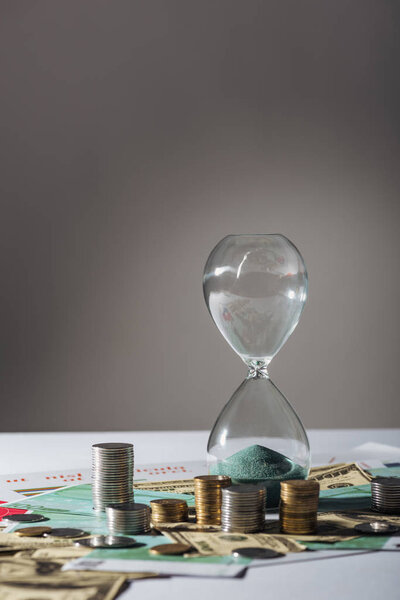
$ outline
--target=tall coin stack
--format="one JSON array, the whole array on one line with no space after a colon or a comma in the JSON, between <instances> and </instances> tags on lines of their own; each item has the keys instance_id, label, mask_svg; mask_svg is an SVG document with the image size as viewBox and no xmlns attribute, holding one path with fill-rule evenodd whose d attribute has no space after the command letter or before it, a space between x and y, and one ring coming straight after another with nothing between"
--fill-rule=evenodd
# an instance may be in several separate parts
<instances>
[{"instance_id":1,"label":"tall coin stack","mask_svg":"<svg viewBox=\"0 0 400 600\"><path fill-rule=\"evenodd\" d=\"M319 498L319 483L314 480L289 480L280 482L281 492L280 499L280 522L282 532L290 534L310 534L314 532L317 526L317 514Z\"/></svg>"},{"instance_id":2,"label":"tall coin stack","mask_svg":"<svg viewBox=\"0 0 400 600\"><path fill-rule=\"evenodd\" d=\"M388 514L400 514L400 477L377 477L371 481L371 508L376 511Z\"/></svg>"},{"instance_id":3,"label":"tall coin stack","mask_svg":"<svg viewBox=\"0 0 400 600\"><path fill-rule=\"evenodd\" d=\"M150 501L152 513L152 522L154 526L164 523L174 523L183 522L188 520L188 506L186 501L177 499L158 499Z\"/></svg>"},{"instance_id":4,"label":"tall coin stack","mask_svg":"<svg viewBox=\"0 0 400 600\"><path fill-rule=\"evenodd\" d=\"M93 505L95 510L104 511L109 504L118 503L133 502L133 478L134 458L133 445L129 443L100 443L92 446L92 489Z\"/></svg>"},{"instance_id":5,"label":"tall coin stack","mask_svg":"<svg viewBox=\"0 0 400 600\"><path fill-rule=\"evenodd\" d=\"M110 534L138 534L147 533L150 529L150 508L144 504L131 502L133 503L113 504L106 507L107 524Z\"/></svg>"},{"instance_id":6,"label":"tall coin stack","mask_svg":"<svg viewBox=\"0 0 400 600\"><path fill-rule=\"evenodd\" d=\"M223 475L206 475L194 477L195 491L196 519L198 524L212 524L221 525L221 513L222 489L231 485L231 481L230 477Z\"/></svg>"},{"instance_id":7,"label":"tall coin stack","mask_svg":"<svg viewBox=\"0 0 400 600\"><path fill-rule=\"evenodd\" d=\"M265 487L260 485L233 485L222 490L222 504L221 527L224 532L238 532L245 533L258 532L263 530L265 521L266 491Z\"/></svg>"}]
</instances>

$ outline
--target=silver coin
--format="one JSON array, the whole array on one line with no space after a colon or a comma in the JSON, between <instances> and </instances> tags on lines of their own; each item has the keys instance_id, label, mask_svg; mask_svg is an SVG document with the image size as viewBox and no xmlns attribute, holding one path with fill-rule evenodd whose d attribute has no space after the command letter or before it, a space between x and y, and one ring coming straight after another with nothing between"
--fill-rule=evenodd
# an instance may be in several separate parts
<instances>
[{"instance_id":1,"label":"silver coin","mask_svg":"<svg viewBox=\"0 0 400 600\"><path fill-rule=\"evenodd\" d=\"M372 502L373 504L385 506L391 506L395 508L400 508L400 503L396 501L397 502L385 501L377 501L373 499Z\"/></svg>"},{"instance_id":2,"label":"silver coin","mask_svg":"<svg viewBox=\"0 0 400 600\"><path fill-rule=\"evenodd\" d=\"M244 547L242 548L237 548L231 551L234 557L241 557L253 559L265 559L276 558L284 556L284 554L275 551L267 548L257 547Z\"/></svg>"},{"instance_id":3,"label":"silver coin","mask_svg":"<svg viewBox=\"0 0 400 600\"><path fill-rule=\"evenodd\" d=\"M106 536L100 535L84 538L75 541L75 545L88 547L93 548L123 548L136 546L137 544L136 540L132 538L128 537L117 536L111 535Z\"/></svg>"},{"instance_id":4,"label":"silver coin","mask_svg":"<svg viewBox=\"0 0 400 600\"><path fill-rule=\"evenodd\" d=\"M115 535L141 535L146 534L150 531L151 527L149 526L142 526L144 527L126 528L109 528L110 534Z\"/></svg>"},{"instance_id":5,"label":"silver coin","mask_svg":"<svg viewBox=\"0 0 400 600\"><path fill-rule=\"evenodd\" d=\"M145 504L141 503L124 503L122 504L110 504L109 507L111 509L120 512L134 512L144 510L149 510L149 506Z\"/></svg>"},{"instance_id":6,"label":"silver coin","mask_svg":"<svg viewBox=\"0 0 400 600\"><path fill-rule=\"evenodd\" d=\"M71 538L80 537L89 534L82 529L72 528L52 528L51 532L45 533L44 536L47 537L60 537Z\"/></svg>"},{"instance_id":7,"label":"silver coin","mask_svg":"<svg viewBox=\"0 0 400 600\"><path fill-rule=\"evenodd\" d=\"M243 533L241 534L250 533L256 533L260 531L260 527L248 527L228 526L221 526L221 530L224 532L229 533Z\"/></svg>"},{"instance_id":8,"label":"silver coin","mask_svg":"<svg viewBox=\"0 0 400 600\"><path fill-rule=\"evenodd\" d=\"M133 449L133 444L131 443L123 443L109 442L107 443L97 443L92 445L92 448L104 450L113 450L128 449Z\"/></svg>"},{"instance_id":9,"label":"silver coin","mask_svg":"<svg viewBox=\"0 0 400 600\"><path fill-rule=\"evenodd\" d=\"M265 487L259 487L251 485L233 485L222 489L222 495L241 494L253 495L256 496L260 494L265 494L266 492Z\"/></svg>"},{"instance_id":10,"label":"silver coin","mask_svg":"<svg viewBox=\"0 0 400 600\"><path fill-rule=\"evenodd\" d=\"M40 514L30 513L23 513L19 514L14 514L3 517L3 520L14 522L28 523L48 521L49 519Z\"/></svg>"},{"instance_id":11,"label":"silver coin","mask_svg":"<svg viewBox=\"0 0 400 600\"><path fill-rule=\"evenodd\" d=\"M376 497L393 498L393 499L398 498L396 499L400 498L400 492L397 492L395 493L391 491L379 490L380 491L373 490L372 493L372 497Z\"/></svg>"},{"instance_id":12,"label":"silver coin","mask_svg":"<svg viewBox=\"0 0 400 600\"><path fill-rule=\"evenodd\" d=\"M400 501L396 500L397 501L385 500L380 500L372 499L372 503L379 505L384 505L391 506L395 508L400 508Z\"/></svg>"},{"instance_id":13,"label":"silver coin","mask_svg":"<svg viewBox=\"0 0 400 600\"><path fill-rule=\"evenodd\" d=\"M366 523L361 523L354 526L355 530L363 533L379 535L391 534L397 532L399 528L387 522L383 521L376 521L372 522Z\"/></svg>"},{"instance_id":14,"label":"silver coin","mask_svg":"<svg viewBox=\"0 0 400 600\"><path fill-rule=\"evenodd\" d=\"M400 498L381 497L372 496L372 500L378 502L388 503L395 504L399 504L400 506Z\"/></svg>"}]
</instances>

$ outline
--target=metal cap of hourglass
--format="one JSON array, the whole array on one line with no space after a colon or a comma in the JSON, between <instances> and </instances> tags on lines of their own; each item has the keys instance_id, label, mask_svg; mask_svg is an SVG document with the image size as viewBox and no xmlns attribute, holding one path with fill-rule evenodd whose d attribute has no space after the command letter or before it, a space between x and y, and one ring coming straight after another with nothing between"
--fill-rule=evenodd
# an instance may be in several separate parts
<instances>
[{"instance_id":1,"label":"metal cap of hourglass","mask_svg":"<svg viewBox=\"0 0 400 600\"><path fill-rule=\"evenodd\" d=\"M280 480L307 477L310 461L308 439L301 421L287 400L269 378L267 366L287 340L297 325L307 297L308 280L306 268L300 252L285 236L278 234L228 235L220 241L211 253L205 266L203 282L204 294L210 314L221 333L229 344L248 366L248 375L222 410L211 432L207 448L210 473L229 475L235 483L267 483L267 504L275 504Z\"/></svg>"}]
</instances>

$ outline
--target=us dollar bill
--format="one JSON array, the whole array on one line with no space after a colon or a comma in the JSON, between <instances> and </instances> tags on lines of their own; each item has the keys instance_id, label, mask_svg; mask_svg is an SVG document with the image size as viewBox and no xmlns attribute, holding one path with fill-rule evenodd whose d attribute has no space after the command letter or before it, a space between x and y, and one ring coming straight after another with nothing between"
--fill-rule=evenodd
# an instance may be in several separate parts
<instances>
[{"instance_id":1,"label":"us dollar bill","mask_svg":"<svg viewBox=\"0 0 400 600\"><path fill-rule=\"evenodd\" d=\"M187 531L210 532L220 532L222 528L218 525L210 524L199 524L190 519L189 521L173 523L163 523L158 526L156 524L156 529L164 531Z\"/></svg>"},{"instance_id":2,"label":"us dollar bill","mask_svg":"<svg viewBox=\"0 0 400 600\"><path fill-rule=\"evenodd\" d=\"M326 523L330 523L333 525L338 524L344 528L348 528L352 527L356 524L364 522L379 521L383 521L392 524L396 526L400 526L400 515L394 515L380 514L371 510L363 510L355 511L351 511L329 512L321 514L321 518L323 518Z\"/></svg>"},{"instance_id":3,"label":"us dollar bill","mask_svg":"<svg viewBox=\"0 0 400 600\"><path fill-rule=\"evenodd\" d=\"M39 548L62 547L67 547L73 545L70 539L31 537L19 537L14 533L10 533L0 532L0 551L2 553L20 550L26 550Z\"/></svg>"},{"instance_id":4,"label":"us dollar bill","mask_svg":"<svg viewBox=\"0 0 400 600\"><path fill-rule=\"evenodd\" d=\"M68 562L74 559L81 558L92 552L93 549L76 546L70 546L72 547L60 548L45 548L33 550L26 550L19 552L14 555L16 559L29 559L39 561L47 560L48 561L57 562L61 567ZM124 572L123 574L128 580L159 577L160 575L155 572ZM96 568L96 572L103 573L103 571L98 571Z\"/></svg>"},{"instance_id":5,"label":"us dollar bill","mask_svg":"<svg viewBox=\"0 0 400 600\"><path fill-rule=\"evenodd\" d=\"M293 536L289 534L280 534L283 536L293 538L301 542L321 542L330 543L346 541L362 536L362 534L354 532L354 526L359 523L381 520L392 524L398 526L400 525L400 515L395 516L377 513L373 511L363 510L358 511L351 511L329 512L319 513L317 520L317 530L315 534L311 535L299 535ZM265 525L265 529L272 534L279 532L280 522L276 520L268 520Z\"/></svg>"},{"instance_id":6,"label":"us dollar bill","mask_svg":"<svg viewBox=\"0 0 400 600\"><path fill-rule=\"evenodd\" d=\"M313 479L319 482L321 490L326 490L344 487L363 485L370 483L372 476L367 473L355 463L340 463L336 465L327 465L324 467L318 467L310 469L309 479Z\"/></svg>"},{"instance_id":7,"label":"us dollar bill","mask_svg":"<svg viewBox=\"0 0 400 600\"><path fill-rule=\"evenodd\" d=\"M175 531L165 530L165 535L174 542L188 544L195 548L200 555L230 555L235 548L242 547L257 547L268 548L284 554L291 552L300 552L305 550L305 546L290 538L279 535L273 535L261 533L253 534L214 532Z\"/></svg>"},{"instance_id":8,"label":"us dollar bill","mask_svg":"<svg viewBox=\"0 0 400 600\"><path fill-rule=\"evenodd\" d=\"M134 489L152 491L157 491L173 493L180 494L185 494L194 495L194 479L183 479L181 480L160 481L152 482L138 482L133 485Z\"/></svg>"},{"instance_id":9,"label":"us dollar bill","mask_svg":"<svg viewBox=\"0 0 400 600\"><path fill-rule=\"evenodd\" d=\"M350 463L335 463L333 464L325 465L313 467L310 470L309 479L311 476L315 476L326 471L339 468L345 466Z\"/></svg>"},{"instance_id":10,"label":"us dollar bill","mask_svg":"<svg viewBox=\"0 0 400 600\"><path fill-rule=\"evenodd\" d=\"M112 573L61 571L64 561L51 559L34 559L30 557L20 558L13 556L0 558L0 599L5 600L30 600L34 599L43 600L113 600L125 584L127 575Z\"/></svg>"}]
</instances>

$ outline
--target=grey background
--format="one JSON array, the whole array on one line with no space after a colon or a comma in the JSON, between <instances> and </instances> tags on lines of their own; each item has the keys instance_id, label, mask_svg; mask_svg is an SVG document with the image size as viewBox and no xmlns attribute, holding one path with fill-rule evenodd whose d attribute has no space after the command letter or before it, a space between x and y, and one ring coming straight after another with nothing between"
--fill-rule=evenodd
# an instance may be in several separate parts
<instances>
[{"instance_id":1,"label":"grey background","mask_svg":"<svg viewBox=\"0 0 400 600\"><path fill-rule=\"evenodd\" d=\"M300 248L309 269L310 298L297 329L270 366L270 375L298 411L306 427L399 427L399 304L399 3L395 1L256 1L252 0L30 1L0 1L0 148L1 254L0 317L2 430L187 429L209 428L247 370L213 325L202 298L202 269L212 247L227 233L282 232Z\"/></svg>"}]
</instances>

